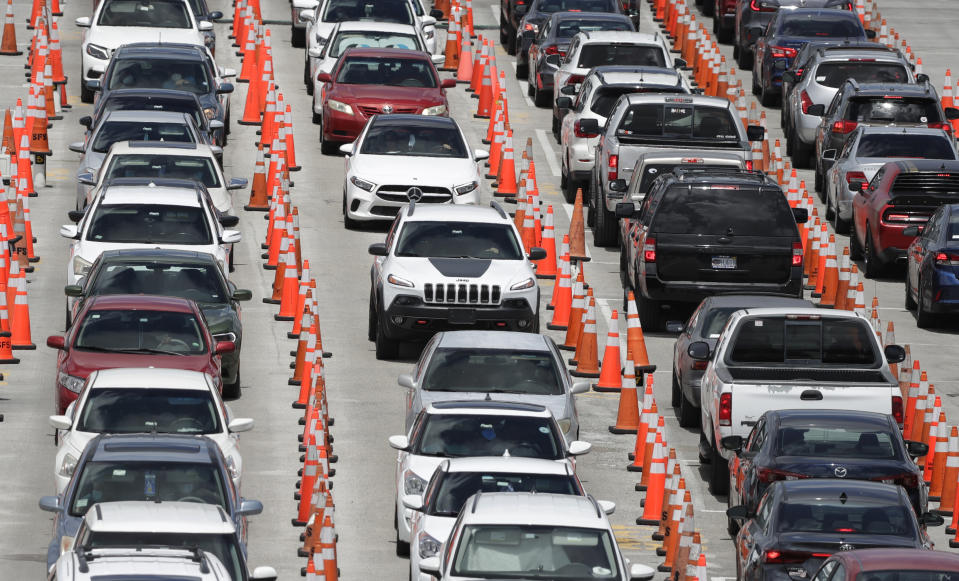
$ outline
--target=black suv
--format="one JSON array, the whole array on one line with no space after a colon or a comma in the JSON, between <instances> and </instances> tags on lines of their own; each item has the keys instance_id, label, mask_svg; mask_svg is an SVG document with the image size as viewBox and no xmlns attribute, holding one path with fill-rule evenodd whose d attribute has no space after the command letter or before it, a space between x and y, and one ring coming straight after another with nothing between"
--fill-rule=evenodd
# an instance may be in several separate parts
<instances>
[{"instance_id":1,"label":"black suv","mask_svg":"<svg viewBox=\"0 0 959 581\"><path fill-rule=\"evenodd\" d=\"M628 219L621 257L621 272L626 290L634 290L644 327L653 330L662 328L664 323L662 308L669 303L697 303L711 294L735 292L770 292L802 297L803 255L797 224L807 221L806 209L791 209L777 183L763 173L737 169L724 170L679 168L653 182L638 211L632 202L617 204L616 215Z\"/></svg>"},{"instance_id":2,"label":"black suv","mask_svg":"<svg viewBox=\"0 0 959 581\"><path fill-rule=\"evenodd\" d=\"M822 152L830 149L841 150L850 134L859 125L925 126L942 129L952 134L950 120L959 118L959 110L949 107L944 111L936 91L930 84L882 83L861 83L849 78L841 87L829 105L815 104L807 107L807 114L823 116L815 136L815 190L822 191L825 173L834 161L822 159Z\"/></svg>"}]
</instances>

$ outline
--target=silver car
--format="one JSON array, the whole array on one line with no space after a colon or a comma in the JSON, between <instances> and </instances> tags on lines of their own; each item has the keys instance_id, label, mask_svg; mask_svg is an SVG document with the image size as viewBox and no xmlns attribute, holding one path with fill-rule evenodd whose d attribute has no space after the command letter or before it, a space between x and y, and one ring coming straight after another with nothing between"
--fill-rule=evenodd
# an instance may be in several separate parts
<instances>
[{"instance_id":1,"label":"silver car","mask_svg":"<svg viewBox=\"0 0 959 581\"><path fill-rule=\"evenodd\" d=\"M826 217L831 220L837 233L848 233L853 215L852 202L857 192L851 188L852 181L870 182L876 173L886 162L904 158L919 158L953 160L957 159L956 147L949 134L943 130L923 127L859 126L852 134L841 151L830 149L823 151L823 160L835 161L826 172L824 185L827 208Z\"/></svg>"},{"instance_id":2,"label":"silver car","mask_svg":"<svg viewBox=\"0 0 959 581\"><path fill-rule=\"evenodd\" d=\"M493 331L452 331L437 334L425 347L412 373L398 376L398 384L408 390L405 428L408 432L419 412L436 401L484 399L545 405L556 419L568 441L579 439L579 426L574 394L589 391L589 382L572 382L555 343L548 336L519 332Z\"/></svg>"},{"instance_id":3,"label":"silver car","mask_svg":"<svg viewBox=\"0 0 959 581\"><path fill-rule=\"evenodd\" d=\"M787 136L787 153L791 154L793 165L802 168L810 167L818 127L823 117L807 113L810 106L817 105L828 106L842 84L849 78L862 82L883 82L912 83L916 82L909 60L897 49L869 43L871 46L840 46L821 47L801 72L791 70L784 72L784 81L795 83L783 108L784 130Z\"/></svg>"}]
</instances>

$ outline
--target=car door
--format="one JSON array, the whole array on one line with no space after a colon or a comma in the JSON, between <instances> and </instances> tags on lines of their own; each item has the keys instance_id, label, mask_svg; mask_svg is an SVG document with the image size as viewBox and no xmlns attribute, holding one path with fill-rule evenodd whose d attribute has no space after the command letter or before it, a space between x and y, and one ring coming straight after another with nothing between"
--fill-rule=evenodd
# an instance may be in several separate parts
<instances>
[{"instance_id":1,"label":"car door","mask_svg":"<svg viewBox=\"0 0 959 581\"><path fill-rule=\"evenodd\" d=\"M756 461L767 441L767 429L768 423L766 418L761 418L753 428L743 448L738 456L739 466L736 472L736 489L739 493L741 503L754 508L758 501L758 489L759 481Z\"/></svg>"},{"instance_id":2,"label":"car door","mask_svg":"<svg viewBox=\"0 0 959 581\"><path fill-rule=\"evenodd\" d=\"M841 188L848 187L845 183L844 176L850 165L855 163L855 152L863 132L859 132L855 137L847 141L839 152L837 152L836 160L831 168L827 171L826 184L827 201L832 200L833 208L838 208L838 203L842 192Z\"/></svg>"},{"instance_id":3,"label":"car door","mask_svg":"<svg viewBox=\"0 0 959 581\"><path fill-rule=\"evenodd\" d=\"M940 207L929 220L922 232L911 244L908 250L907 275L907 283L916 293L917 299L919 295L919 281L925 270L931 270L930 266L931 262L926 257L938 251L943 230L944 218L947 214L944 207Z\"/></svg>"},{"instance_id":4,"label":"car door","mask_svg":"<svg viewBox=\"0 0 959 581\"><path fill-rule=\"evenodd\" d=\"M760 502L754 517L745 522L738 535L738 562L741 566L736 577L740 579L756 577L754 570L761 562L762 554L761 544L764 539L774 499L774 494L766 494ZM749 574L750 570L754 573Z\"/></svg>"},{"instance_id":5,"label":"car door","mask_svg":"<svg viewBox=\"0 0 959 581\"><path fill-rule=\"evenodd\" d=\"M704 307L708 301L703 301L692 314L686 323L683 330L679 335L674 345L674 360L673 371L676 376L677 384L681 387L683 383L681 370L687 369L690 363L687 351L689 345L693 340L693 334L697 329Z\"/></svg>"},{"instance_id":6,"label":"car door","mask_svg":"<svg viewBox=\"0 0 959 581\"><path fill-rule=\"evenodd\" d=\"M834 146L829 143L829 137L830 133L829 129L832 123L832 119L835 115L842 98L843 91L839 89L826 109L818 127L816 140L817 146L817 156L821 156L822 152Z\"/></svg>"},{"instance_id":7,"label":"car door","mask_svg":"<svg viewBox=\"0 0 959 581\"><path fill-rule=\"evenodd\" d=\"M876 174L868 186L854 196L853 201L853 215L854 227L852 235L856 236L860 246L864 243L866 232L866 225L870 211L871 200L875 189L881 181L885 173L885 167L882 167Z\"/></svg>"}]
</instances>

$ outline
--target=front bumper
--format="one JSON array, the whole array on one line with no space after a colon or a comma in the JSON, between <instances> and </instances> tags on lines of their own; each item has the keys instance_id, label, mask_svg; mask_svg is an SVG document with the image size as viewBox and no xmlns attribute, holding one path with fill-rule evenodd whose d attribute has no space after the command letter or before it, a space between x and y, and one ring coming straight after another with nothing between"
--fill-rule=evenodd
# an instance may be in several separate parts
<instances>
[{"instance_id":1,"label":"front bumper","mask_svg":"<svg viewBox=\"0 0 959 581\"><path fill-rule=\"evenodd\" d=\"M505 298L498 306L478 307L452 305L426 304L418 297L407 295L401 295L396 298L386 311L387 335L396 338L429 336L440 331L474 328L494 330L529 331L532 327L538 314L538 308L534 312L525 298Z\"/></svg>"},{"instance_id":2,"label":"front bumper","mask_svg":"<svg viewBox=\"0 0 959 581\"><path fill-rule=\"evenodd\" d=\"M323 138L328 141L340 142L345 143L355 141L362 130L366 123L367 119L361 115L355 112L351 115L336 111L331 110L330 108L321 106L323 111L321 113L323 121L322 128L323 134Z\"/></svg>"},{"instance_id":3,"label":"front bumper","mask_svg":"<svg viewBox=\"0 0 959 581\"><path fill-rule=\"evenodd\" d=\"M409 203L408 199L404 199L399 193L394 191L386 192L379 186L372 192L364 190L354 185L347 179L346 188L347 214L350 219L361 221L373 221L392 220L400 209ZM474 205L479 203L480 188L477 188L471 192L460 195L455 194L450 188L448 198L444 199L444 195L437 195L435 199L421 198L419 203L464 204ZM427 187L420 184L421 188Z\"/></svg>"}]
</instances>

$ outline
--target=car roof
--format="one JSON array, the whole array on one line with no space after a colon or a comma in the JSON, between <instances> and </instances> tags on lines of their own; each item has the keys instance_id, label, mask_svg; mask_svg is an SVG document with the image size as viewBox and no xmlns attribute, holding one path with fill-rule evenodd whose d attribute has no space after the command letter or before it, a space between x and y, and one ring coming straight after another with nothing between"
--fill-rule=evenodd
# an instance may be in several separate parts
<instances>
[{"instance_id":1,"label":"car roof","mask_svg":"<svg viewBox=\"0 0 959 581\"><path fill-rule=\"evenodd\" d=\"M382 48L360 47L351 47L342 52L340 59L348 57L389 57L406 59L411 60L428 60L428 55L422 51L399 48Z\"/></svg>"},{"instance_id":2,"label":"car roof","mask_svg":"<svg viewBox=\"0 0 959 581\"><path fill-rule=\"evenodd\" d=\"M216 443L207 436L171 434L101 434L96 437L96 443L88 445L94 450L90 459L94 461L124 461L129 462L158 461L214 464Z\"/></svg>"},{"instance_id":3,"label":"car roof","mask_svg":"<svg viewBox=\"0 0 959 581\"><path fill-rule=\"evenodd\" d=\"M861 96L873 96L889 94L908 96L927 96L934 99L933 92L928 84L896 83L881 82L873 83L858 83L850 78L846 83L849 84L858 85L855 92L850 95L850 97Z\"/></svg>"},{"instance_id":4,"label":"car roof","mask_svg":"<svg viewBox=\"0 0 959 581\"><path fill-rule=\"evenodd\" d=\"M195 188L191 189L177 186L164 186L153 183L143 186L116 185L111 181L100 191L101 203L105 205L116 204L138 204L154 206L174 206L201 207L201 203Z\"/></svg>"},{"instance_id":5,"label":"car roof","mask_svg":"<svg viewBox=\"0 0 959 581\"><path fill-rule=\"evenodd\" d=\"M143 110L133 110L125 109L108 111L102 122L111 121L155 122L182 122L193 119L187 113L170 111L154 110L148 108Z\"/></svg>"},{"instance_id":6,"label":"car roof","mask_svg":"<svg viewBox=\"0 0 959 581\"><path fill-rule=\"evenodd\" d=\"M461 511L463 524L498 524L509 525L522 524L605 529L609 526L603 511L592 497L530 492L500 492L498 493L477 493L465 502Z\"/></svg>"},{"instance_id":7,"label":"car roof","mask_svg":"<svg viewBox=\"0 0 959 581\"><path fill-rule=\"evenodd\" d=\"M710 308L722 308L735 307L755 309L767 307L772 308L790 307L807 308L812 308L815 306L809 301L794 297L782 296L778 296L770 294L743 294L714 295L707 298Z\"/></svg>"},{"instance_id":8,"label":"car roof","mask_svg":"<svg viewBox=\"0 0 959 581\"><path fill-rule=\"evenodd\" d=\"M189 250L154 248L133 248L131 249L117 249L107 250L102 253L101 263L141 262L146 261L176 264L203 263L208 264L216 264L216 258L209 253Z\"/></svg>"},{"instance_id":9,"label":"car roof","mask_svg":"<svg viewBox=\"0 0 959 581\"><path fill-rule=\"evenodd\" d=\"M414 214L405 221L452 221L508 224L512 222L508 217L504 218L493 208L487 206L469 205L423 204L415 204ZM407 209L400 210L405 217L408 213Z\"/></svg>"},{"instance_id":10,"label":"car roof","mask_svg":"<svg viewBox=\"0 0 959 581\"><path fill-rule=\"evenodd\" d=\"M828 479L806 479L791 481L777 481L776 485L781 487L784 502L807 501L820 502L824 500L839 499L840 495L845 495L847 499L867 504L899 504L901 500L900 486L871 481L838 479L826 478Z\"/></svg>"},{"instance_id":11,"label":"car roof","mask_svg":"<svg viewBox=\"0 0 959 581\"><path fill-rule=\"evenodd\" d=\"M110 149L110 153L116 155L123 154L172 155L181 156L213 157L213 152L210 145L202 143L161 142L157 141L120 141L113 144Z\"/></svg>"},{"instance_id":12,"label":"car roof","mask_svg":"<svg viewBox=\"0 0 959 581\"><path fill-rule=\"evenodd\" d=\"M475 472L498 473L516 473L554 475L573 475L568 462L558 462L554 460L513 456L496 456L494 457L474 457L452 458L447 461L446 472Z\"/></svg>"},{"instance_id":13,"label":"car roof","mask_svg":"<svg viewBox=\"0 0 959 581\"><path fill-rule=\"evenodd\" d=\"M612 12L581 12L564 11L554 13L550 16L554 23L566 20L583 20L587 19L592 20L627 21L629 17L623 14Z\"/></svg>"},{"instance_id":14,"label":"car roof","mask_svg":"<svg viewBox=\"0 0 959 581\"><path fill-rule=\"evenodd\" d=\"M865 40L861 44L851 45L841 44L825 47L818 47L822 54L820 62L837 60L858 59L866 57L870 60L884 60L900 62L904 62L904 56L896 50L877 44L873 41Z\"/></svg>"},{"instance_id":15,"label":"car roof","mask_svg":"<svg viewBox=\"0 0 959 581\"><path fill-rule=\"evenodd\" d=\"M549 351L547 340L544 335L521 332L474 330L463 330L443 332L438 340L437 348L488 349L501 350Z\"/></svg>"},{"instance_id":16,"label":"car roof","mask_svg":"<svg viewBox=\"0 0 959 581\"><path fill-rule=\"evenodd\" d=\"M371 122L380 127L396 126L407 127L412 126L424 128L433 127L453 127L459 129L459 127L455 120L449 117L439 116L427 116L416 114L390 114L388 115L376 115Z\"/></svg>"},{"instance_id":17,"label":"car roof","mask_svg":"<svg viewBox=\"0 0 959 581\"><path fill-rule=\"evenodd\" d=\"M680 95L674 94L641 93L623 95L629 105L644 103L667 103L671 102L689 104L696 106L713 106L728 109L732 106L730 101L724 98L695 94L684 94Z\"/></svg>"},{"instance_id":18,"label":"car roof","mask_svg":"<svg viewBox=\"0 0 959 581\"><path fill-rule=\"evenodd\" d=\"M177 297L156 295L130 294L116 294L114 295L98 295L90 298L87 303L90 309L105 310L109 309L148 310L153 310L174 312L193 313L193 301Z\"/></svg>"},{"instance_id":19,"label":"car roof","mask_svg":"<svg viewBox=\"0 0 959 581\"><path fill-rule=\"evenodd\" d=\"M815 410L797 409L772 410L765 412L767 416L777 418L780 426L796 427L801 425L816 426L870 426L883 429L889 427L889 415L881 413L847 409L837 410L819 409Z\"/></svg>"},{"instance_id":20,"label":"car roof","mask_svg":"<svg viewBox=\"0 0 959 581\"><path fill-rule=\"evenodd\" d=\"M764 172L733 167L723 168L699 168L694 165L673 168L673 173L680 182L688 184L736 184L743 185L747 183L759 187L772 187L779 188L781 187Z\"/></svg>"},{"instance_id":21,"label":"car roof","mask_svg":"<svg viewBox=\"0 0 959 581\"><path fill-rule=\"evenodd\" d=\"M231 519L219 505L189 502L166 501L162 502L146 501L117 501L94 504L84 517L86 527L93 532L122 532L214 534L235 534L235 526Z\"/></svg>"},{"instance_id":22,"label":"car roof","mask_svg":"<svg viewBox=\"0 0 959 581\"><path fill-rule=\"evenodd\" d=\"M170 100L198 102L198 98L193 93L182 90L155 88L120 88L109 91L103 98L108 102L114 99L120 99L133 97L146 99L151 101L155 100L159 100L163 101Z\"/></svg>"},{"instance_id":23,"label":"car roof","mask_svg":"<svg viewBox=\"0 0 959 581\"><path fill-rule=\"evenodd\" d=\"M777 11L782 14L782 20L790 16L796 17L809 16L823 16L825 20L834 20L838 18L844 18L848 20L858 20L858 16L854 12L835 8L817 7L797 7L793 8L784 6L785 10Z\"/></svg>"},{"instance_id":24,"label":"car roof","mask_svg":"<svg viewBox=\"0 0 959 581\"><path fill-rule=\"evenodd\" d=\"M467 415L526 416L547 417L552 415L545 406L529 403L501 401L471 400L460 401L454 400L431 402L425 411L429 414L442 415Z\"/></svg>"},{"instance_id":25,"label":"car roof","mask_svg":"<svg viewBox=\"0 0 959 581\"><path fill-rule=\"evenodd\" d=\"M826 310L819 308L812 307L806 308L795 308L791 307L781 308L773 308L753 308L741 309L747 314L753 316L785 316L790 315L828 317L833 318L866 319L865 315L855 311L841 310Z\"/></svg>"},{"instance_id":26,"label":"car roof","mask_svg":"<svg viewBox=\"0 0 959 581\"><path fill-rule=\"evenodd\" d=\"M173 388L183 390L193 390L208 391L210 386L208 375L203 372L168 368L113 368L97 370L95 379L89 389L115 388L138 389Z\"/></svg>"},{"instance_id":27,"label":"car roof","mask_svg":"<svg viewBox=\"0 0 959 581\"><path fill-rule=\"evenodd\" d=\"M201 581L203 579L221 579L219 575L212 572L208 566L201 562L195 551L191 549L174 549L162 547L141 548L137 547L127 548L97 548L87 552L70 551L69 556L76 562L73 579L102 580L147 578L180 579ZM219 563L214 569L219 573L225 572L224 566L212 552L203 551L199 552L208 564L215 561Z\"/></svg>"},{"instance_id":28,"label":"car roof","mask_svg":"<svg viewBox=\"0 0 959 581\"><path fill-rule=\"evenodd\" d=\"M115 51L115 55L121 58L148 57L169 59L194 58L199 60L203 60L205 56L203 49L196 45L181 43L158 43L147 42L143 43L132 43L123 45Z\"/></svg>"},{"instance_id":29,"label":"car roof","mask_svg":"<svg viewBox=\"0 0 959 581\"><path fill-rule=\"evenodd\" d=\"M413 32L415 35L415 28L413 25L379 21L367 21L343 21L338 24L338 32L351 31L368 31L399 32L406 33Z\"/></svg>"},{"instance_id":30,"label":"car roof","mask_svg":"<svg viewBox=\"0 0 959 581\"><path fill-rule=\"evenodd\" d=\"M942 570L954 572L959 571L959 555L943 551L936 551L921 549L878 548L872 549L862 549L837 553L835 557L847 561L854 561L858 563L860 570L866 572L870 571L893 570L900 572L907 570Z\"/></svg>"},{"instance_id":31,"label":"car roof","mask_svg":"<svg viewBox=\"0 0 959 581\"><path fill-rule=\"evenodd\" d=\"M605 42L609 42L639 44L647 44L651 45L662 46L662 40L658 33L653 34L641 32L600 30L600 31L581 32L577 34L583 36L583 44L591 44Z\"/></svg>"}]
</instances>

